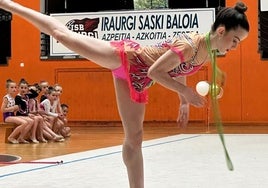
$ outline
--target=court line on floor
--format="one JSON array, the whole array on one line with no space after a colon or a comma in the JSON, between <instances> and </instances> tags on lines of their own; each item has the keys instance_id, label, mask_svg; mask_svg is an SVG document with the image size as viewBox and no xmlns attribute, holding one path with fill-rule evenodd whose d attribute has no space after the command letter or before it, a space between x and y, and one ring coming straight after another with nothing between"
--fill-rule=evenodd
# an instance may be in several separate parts
<instances>
[{"instance_id":1,"label":"court line on floor","mask_svg":"<svg viewBox=\"0 0 268 188\"><path fill-rule=\"evenodd\" d=\"M0 175L0 179L6 177L20 174L35 171L45 169L58 166L61 165L65 165L67 164L79 162L92 159L104 157L120 153L122 153L122 150L119 151L111 152L103 154L101 154L89 157L73 160L65 162L63 160L63 163L59 164L47 165L42 167L27 169L29 170L24 170L11 173L4 174ZM166 141L161 142L152 144L145 144L142 148L147 148L162 145L171 143L178 142L190 139L197 138L195 137L199 137L202 135L193 135L195 136L190 135L192 136L177 139ZM147 143L145 142L150 142L155 140L159 140L159 139L152 139L154 140L148 140L143 142ZM160 138L161 141L161 139L167 138L169 137L167 137ZM17 163L20 164L28 164L26 163ZM46 160L44 159L40 160L37 161L39 161ZM5 166L1 167L0 168L5 168ZM106 149L104 148L99 148L102 149ZM92 150L87 150L90 151L94 151ZM57 156L55 157L59 157L61 156ZM79 151L77 154L80 153ZM112 147L114 147L113 145ZM86 152L85 150L84 152Z\"/></svg>"}]
</instances>

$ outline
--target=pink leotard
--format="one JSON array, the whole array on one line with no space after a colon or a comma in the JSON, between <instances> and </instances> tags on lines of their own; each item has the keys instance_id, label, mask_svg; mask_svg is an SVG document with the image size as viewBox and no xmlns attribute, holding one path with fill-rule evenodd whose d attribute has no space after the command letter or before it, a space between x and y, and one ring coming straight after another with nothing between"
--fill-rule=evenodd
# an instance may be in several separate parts
<instances>
[{"instance_id":1,"label":"pink leotard","mask_svg":"<svg viewBox=\"0 0 268 188\"><path fill-rule=\"evenodd\" d=\"M166 41L162 43L158 44L154 46L141 48L139 44L130 40L114 41L110 44L118 49L117 50L122 62L122 64L119 68L112 70L113 76L117 78L127 80L130 90L131 99L136 102L141 103L148 103L148 93L147 89L154 84L154 81L147 76L148 69L152 65L146 61L151 61L153 62L169 49L176 53L179 57L181 62L178 67L168 72L171 77L183 76L192 74L197 71L201 68L202 64L197 64L193 62L197 50L195 46L190 37L184 36L180 36L189 43L186 43L191 46L191 50L194 51L193 57L191 58L189 62L184 62L184 56L179 48L174 41ZM178 46L181 44L180 42ZM146 60L143 58L147 58Z\"/></svg>"}]
</instances>

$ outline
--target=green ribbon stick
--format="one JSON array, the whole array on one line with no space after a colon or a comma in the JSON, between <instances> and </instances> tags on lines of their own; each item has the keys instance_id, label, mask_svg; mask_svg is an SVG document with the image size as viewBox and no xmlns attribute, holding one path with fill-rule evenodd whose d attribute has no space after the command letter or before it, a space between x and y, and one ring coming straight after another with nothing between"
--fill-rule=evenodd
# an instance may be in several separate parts
<instances>
[{"instance_id":1,"label":"green ribbon stick","mask_svg":"<svg viewBox=\"0 0 268 188\"><path fill-rule=\"evenodd\" d=\"M223 146L224 151L227 165L228 169L232 171L234 168L231 160L226 147L224 138L222 121L221 120L221 116L219 108L218 100L217 98L218 92L217 79L216 81L217 75L217 71L219 70L217 66L216 59L216 55L217 51L211 49L210 40L210 33L207 33L206 36L206 41L207 49L211 59L212 69L212 82L210 88L210 93L212 104L213 114L214 122L216 126L221 142Z\"/></svg>"}]
</instances>

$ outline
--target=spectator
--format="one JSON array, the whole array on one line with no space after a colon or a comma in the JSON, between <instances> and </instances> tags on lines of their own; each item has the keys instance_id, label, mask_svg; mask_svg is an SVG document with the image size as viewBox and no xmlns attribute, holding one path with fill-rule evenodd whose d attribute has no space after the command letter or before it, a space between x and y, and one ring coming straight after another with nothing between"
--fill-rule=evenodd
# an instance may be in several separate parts
<instances>
[{"instance_id":1,"label":"spectator","mask_svg":"<svg viewBox=\"0 0 268 188\"><path fill-rule=\"evenodd\" d=\"M46 117L51 125L50 129L51 128L52 130L52 124L51 123L55 122L57 118L63 118L63 115L60 113L58 113L52 112L52 106L57 99L57 93L53 87L49 87L48 92L47 98L43 100L40 104L40 107L43 111L43 115L46 116ZM53 131L57 136L57 137L61 139L57 139L57 141L64 141L64 140L63 136L58 134Z\"/></svg>"},{"instance_id":2,"label":"spectator","mask_svg":"<svg viewBox=\"0 0 268 188\"><path fill-rule=\"evenodd\" d=\"M9 79L6 82L6 88L7 92L5 96L3 97L3 101L1 106L1 110L3 113L4 122L9 123L14 123L18 125L12 132L8 137L8 141L13 144L24 143L29 143L25 139L26 136L31 129L33 125L33 120L29 118L27 118L20 116L15 116L15 113L19 110L19 106L15 103L15 97L17 93L17 89L16 84L13 80Z\"/></svg>"},{"instance_id":3,"label":"spectator","mask_svg":"<svg viewBox=\"0 0 268 188\"><path fill-rule=\"evenodd\" d=\"M71 136L71 129L68 125L67 127L68 122L67 115L69 111L69 107L68 105L63 103L62 105L61 103L61 106L63 117L61 120L63 121L64 126L62 130L61 131L61 136L62 134L64 138L69 137Z\"/></svg>"},{"instance_id":4,"label":"spectator","mask_svg":"<svg viewBox=\"0 0 268 188\"><path fill-rule=\"evenodd\" d=\"M19 83L19 93L16 95L15 100L16 105L20 106L19 107L18 111L16 112L16 116L20 116L24 118L29 120L30 118L33 122L33 126L30 133L30 140L34 143L39 143L39 142L36 137L36 133L37 129L42 126L41 123L41 119L37 116L35 116L29 113L29 100L37 97L38 95L38 93L34 90L31 89L29 92L29 85L27 81L23 78L22 78Z\"/></svg>"}]
</instances>

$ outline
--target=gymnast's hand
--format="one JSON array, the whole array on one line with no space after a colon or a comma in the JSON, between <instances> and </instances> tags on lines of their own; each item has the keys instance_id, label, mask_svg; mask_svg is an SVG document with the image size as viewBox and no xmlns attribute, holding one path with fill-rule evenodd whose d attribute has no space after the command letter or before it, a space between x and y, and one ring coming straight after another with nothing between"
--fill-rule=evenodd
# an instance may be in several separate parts
<instances>
[{"instance_id":1,"label":"gymnast's hand","mask_svg":"<svg viewBox=\"0 0 268 188\"><path fill-rule=\"evenodd\" d=\"M184 128L187 126L189 119L189 104L187 103L185 104L181 104L179 108L179 112L178 116L177 121L179 127Z\"/></svg>"},{"instance_id":2,"label":"gymnast's hand","mask_svg":"<svg viewBox=\"0 0 268 188\"><path fill-rule=\"evenodd\" d=\"M206 99L198 94L198 93L191 88L190 87L186 87L183 93L182 94L186 101L190 104L196 107L203 107L206 103Z\"/></svg>"}]
</instances>

